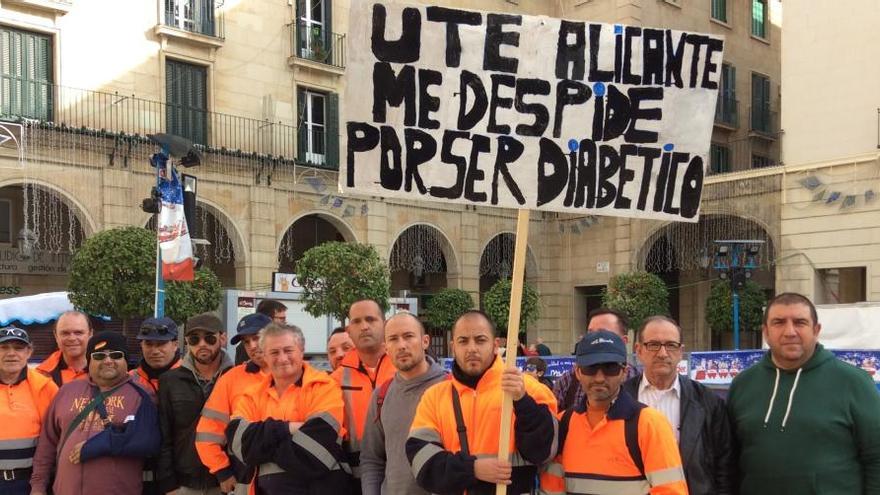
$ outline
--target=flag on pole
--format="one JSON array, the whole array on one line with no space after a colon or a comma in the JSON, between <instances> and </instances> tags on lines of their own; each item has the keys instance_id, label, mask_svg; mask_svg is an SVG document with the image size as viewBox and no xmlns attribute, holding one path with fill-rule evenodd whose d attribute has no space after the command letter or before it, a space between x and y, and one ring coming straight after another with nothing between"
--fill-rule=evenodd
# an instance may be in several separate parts
<instances>
[{"instance_id":1,"label":"flag on pole","mask_svg":"<svg viewBox=\"0 0 880 495\"><path fill-rule=\"evenodd\" d=\"M162 204L158 218L158 234L162 263L162 275L165 280L190 281L194 280L194 266L192 245L184 211L182 186L177 173L173 165L169 166L166 160L157 160L157 164L160 168L159 190Z\"/></svg>"}]
</instances>

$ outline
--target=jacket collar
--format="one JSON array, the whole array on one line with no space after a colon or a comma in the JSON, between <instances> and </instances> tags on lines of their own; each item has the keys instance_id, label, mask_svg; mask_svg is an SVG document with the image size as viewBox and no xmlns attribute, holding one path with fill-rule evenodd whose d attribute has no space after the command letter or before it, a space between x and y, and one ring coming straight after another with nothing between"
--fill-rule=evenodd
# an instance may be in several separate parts
<instances>
[{"instance_id":1,"label":"jacket collar","mask_svg":"<svg viewBox=\"0 0 880 495\"><path fill-rule=\"evenodd\" d=\"M481 376L476 383L476 387L464 383L457 378L453 372L453 381L459 389L468 388L480 392L500 388L500 381L504 368L504 364L500 357L496 356L492 364ZM457 366L457 363L453 363L453 367Z\"/></svg>"},{"instance_id":2,"label":"jacket collar","mask_svg":"<svg viewBox=\"0 0 880 495\"><path fill-rule=\"evenodd\" d=\"M608 420L613 420L628 419L635 415L639 410L645 406L637 401L626 389L627 388L622 385L617 396L608 410L606 414ZM586 396L583 401L575 406L575 412L580 413L585 413L587 408L586 401Z\"/></svg>"}]
</instances>

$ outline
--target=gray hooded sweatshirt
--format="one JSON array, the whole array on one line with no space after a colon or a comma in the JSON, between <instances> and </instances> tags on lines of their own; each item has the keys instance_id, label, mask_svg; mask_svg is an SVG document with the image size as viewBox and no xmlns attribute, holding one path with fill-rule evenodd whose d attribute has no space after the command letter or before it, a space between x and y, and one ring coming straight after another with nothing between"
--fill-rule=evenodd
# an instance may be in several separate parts
<instances>
[{"instance_id":1,"label":"gray hooded sweatshirt","mask_svg":"<svg viewBox=\"0 0 880 495\"><path fill-rule=\"evenodd\" d=\"M382 387L378 386L372 395L366 419L360 456L362 495L404 495L428 494L416 484L406 453L405 445L416 409L425 390L434 384L447 378L441 365L428 355L427 357L430 367L425 374L407 381L397 372L392 380L381 408L381 418L377 420L377 398Z\"/></svg>"}]
</instances>

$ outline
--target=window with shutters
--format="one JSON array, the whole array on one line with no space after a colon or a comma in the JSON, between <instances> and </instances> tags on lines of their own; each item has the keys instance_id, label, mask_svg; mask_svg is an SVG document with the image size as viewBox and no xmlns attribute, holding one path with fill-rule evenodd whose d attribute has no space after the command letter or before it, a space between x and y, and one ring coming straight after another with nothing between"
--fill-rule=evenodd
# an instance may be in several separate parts
<instances>
[{"instance_id":1,"label":"window with shutters","mask_svg":"<svg viewBox=\"0 0 880 495\"><path fill-rule=\"evenodd\" d=\"M207 145L207 124L208 120L207 103L207 67L171 60L166 61L166 132L190 139L193 143Z\"/></svg>"},{"instance_id":2,"label":"window with shutters","mask_svg":"<svg viewBox=\"0 0 880 495\"><path fill-rule=\"evenodd\" d=\"M727 4L726 0L711 0L711 18L724 23L727 23L728 20L727 15Z\"/></svg>"},{"instance_id":3,"label":"window with shutters","mask_svg":"<svg viewBox=\"0 0 880 495\"><path fill-rule=\"evenodd\" d=\"M767 0L752 0L751 30L751 34L756 37L764 39L766 38L767 10Z\"/></svg>"},{"instance_id":4,"label":"window with shutters","mask_svg":"<svg viewBox=\"0 0 880 495\"><path fill-rule=\"evenodd\" d=\"M710 173L713 174L731 172L731 167L730 148L724 145L712 143L710 149Z\"/></svg>"},{"instance_id":5,"label":"window with shutters","mask_svg":"<svg viewBox=\"0 0 880 495\"><path fill-rule=\"evenodd\" d=\"M770 87L770 79L763 75L756 73L752 73L751 84L752 95L751 96L751 130L763 133L772 133L770 100L771 102Z\"/></svg>"},{"instance_id":6,"label":"window with shutters","mask_svg":"<svg viewBox=\"0 0 880 495\"><path fill-rule=\"evenodd\" d=\"M715 122L732 127L736 127L738 122L737 115L737 109L738 103L736 99L736 74L735 67L729 64L722 64L721 78L716 109Z\"/></svg>"},{"instance_id":7,"label":"window with shutters","mask_svg":"<svg viewBox=\"0 0 880 495\"><path fill-rule=\"evenodd\" d=\"M331 93L323 93L304 88L299 88L297 97L298 113L298 160L321 168L338 169L338 95Z\"/></svg>"},{"instance_id":8,"label":"window with shutters","mask_svg":"<svg viewBox=\"0 0 880 495\"><path fill-rule=\"evenodd\" d=\"M47 35L0 26L0 116L29 118L47 121L52 120L53 109L52 38Z\"/></svg>"},{"instance_id":9,"label":"window with shutters","mask_svg":"<svg viewBox=\"0 0 880 495\"><path fill-rule=\"evenodd\" d=\"M215 17L215 4L214 0L165 0L165 24L183 30L210 36L217 36Z\"/></svg>"}]
</instances>

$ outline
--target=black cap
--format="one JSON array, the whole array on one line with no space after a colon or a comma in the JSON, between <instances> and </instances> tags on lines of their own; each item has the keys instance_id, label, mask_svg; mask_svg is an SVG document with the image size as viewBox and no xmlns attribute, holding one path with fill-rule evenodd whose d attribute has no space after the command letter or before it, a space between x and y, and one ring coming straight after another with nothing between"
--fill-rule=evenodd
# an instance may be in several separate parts
<instances>
[{"instance_id":1,"label":"black cap","mask_svg":"<svg viewBox=\"0 0 880 495\"><path fill-rule=\"evenodd\" d=\"M186 322L185 335L198 330L214 333L224 333L225 329L222 322L218 317L211 313L202 313L189 318Z\"/></svg>"},{"instance_id":2,"label":"black cap","mask_svg":"<svg viewBox=\"0 0 880 495\"><path fill-rule=\"evenodd\" d=\"M28 334L25 330L12 326L0 329L0 344L13 341L18 341L28 345L32 345Z\"/></svg>"},{"instance_id":3,"label":"black cap","mask_svg":"<svg viewBox=\"0 0 880 495\"><path fill-rule=\"evenodd\" d=\"M239 322L236 330L237 334L231 338L231 344L236 345L244 336L257 334L261 330L272 323L272 319L267 315L260 313L255 313L244 316Z\"/></svg>"},{"instance_id":4,"label":"black cap","mask_svg":"<svg viewBox=\"0 0 880 495\"><path fill-rule=\"evenodd\" d=\"M91 353L99 351L120 351L124 353L127 361L129 353L127 349L126 338L120 333L112 331L103 331L96 334L89 339L87 346L86 356L87 360L91 360Z\"/></svg>"},{"instance_id":5,"label":"black cap","mask_svg":"<svg viewBox=\"0 0 880 495\"><path fill-rule=\"evenodd\" d=\"M605 330L588 332L578 343L576 347L576 362L577 366L589 366L597 364L610 363L619 363L623 364L627 362L627 356L626 347L621 337L615 333Z\"/></svg>"},{"instance_id":6,"label":"black cap","mask_svg":"<svg viewBox=\"0 0 880 495\"><path fill-rule=\"evenodd\" d=\"M137 340L164 341L176 340L178 336L178 329L176 323L169 317L157 318L150 317L143 321L140 327L140 330L137 336Z\"/></svg>"}]
</instances>

